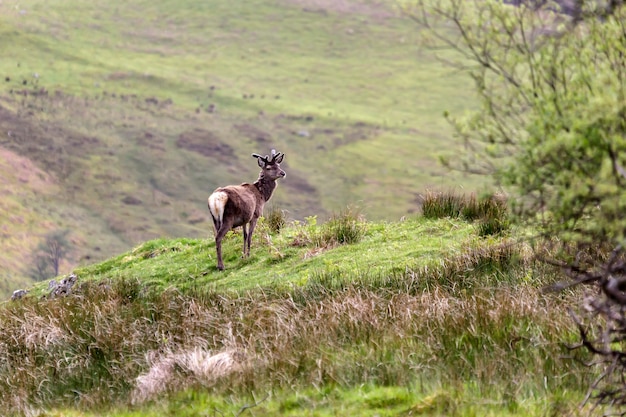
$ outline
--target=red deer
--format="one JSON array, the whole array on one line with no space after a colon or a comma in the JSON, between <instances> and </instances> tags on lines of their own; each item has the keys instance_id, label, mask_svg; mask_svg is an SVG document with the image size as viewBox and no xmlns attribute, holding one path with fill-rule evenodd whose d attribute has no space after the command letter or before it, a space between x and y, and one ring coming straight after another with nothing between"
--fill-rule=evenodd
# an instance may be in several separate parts
<instances>
[{"instance_id":1,"label":"red deer","mask_svg":"<svg viewBox=\"0 0 626 417\"><path fill-rule=\"evenodd\" d=\"M285 155L272 149L271 156L251 155L256 158L261 169L258 179L254 184L244 183L240 185L233 185L217 188L208 199L208 205L215 228L215 237L217 256L217 268L222 271L224 267L222 256L222 240L228 231L235 227L242 226L244 243L243 256L249 257L252 235L259 217L262 216L265 203L270 199L275 188L277 179L284 178L287 174L279 167Z\"/></svg>"}]
</instances>

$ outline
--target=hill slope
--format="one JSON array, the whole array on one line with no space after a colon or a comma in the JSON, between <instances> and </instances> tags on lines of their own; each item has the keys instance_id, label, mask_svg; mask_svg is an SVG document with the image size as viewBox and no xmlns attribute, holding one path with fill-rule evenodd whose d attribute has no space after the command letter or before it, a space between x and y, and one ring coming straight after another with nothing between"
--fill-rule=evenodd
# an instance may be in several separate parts
<instances>
[{"instance_id":1,"label":"hill slope","mask_svg":"<svg viewBox=\"0 0 626 417\"><path fill-rule=\"evenodd\" d=\"M440 115L445 109L458 110L469 104L461 76L447 73L433 57L419 52L417 28L393 9L393 2L257 0L234 5L217 0L141 1L26 0L0 2L0 31L3 59L0 63L0 156L7 167L18 154L53 185L44 189L8 176L1 185L1 193L14 195L12 205L0 211L2 223L11 224L2 243L3 262L13 279L26 276L30 253L47 231L68 228L73 245L64 270L70 265L101 260L147 239L170 236L203 237L210 233L205 206L206 196L218 185L255 180L257 173L250 152L267 152L274 147L285 153L288 175L272 202L298 220L315 213L321 218L351 203L360 203L370 218L396 219L417 208L420 193L430 186L476 185L444 171L435 163L439 153L452 154L457 150ZM14 227L12 216L28 219L29 227ZM29 197L15 191L25 189Z\"/></svg>"},{"instance_id":2,"label":"hill slope","mask_svg":"<svg viewBox=\"0 0 626 417\"><path fill-rule=\"evenodd\" d=\"M40 298L50 291L42 284L21 301L5 303L0 310L0 353L4 366L0 368L0 407L17 412L52 409L52 415L110 415L115 416L236 414L246 404L254 405L256 415L334 415L389 416L428 415L487 416L576 415L578 402L594 372L573 359L563 342L577 338L565 310L572 305L572 294L547 295L539 289L554 278L529 258L528 248L505 237L478 238L476 226L457 219L428 220L413 216L401 222L363 222L350 213L320 226L313 221L288 225L277 234L263 221L255 235L251 258L241 260L241 236L232 232L224 242L226 272L216 271L213 242L199 239L151 240L113 259L74 270L79 279L69 296ZM350 243L339 244L339 237L351 235Z\"/></svg>"}]
</instances>

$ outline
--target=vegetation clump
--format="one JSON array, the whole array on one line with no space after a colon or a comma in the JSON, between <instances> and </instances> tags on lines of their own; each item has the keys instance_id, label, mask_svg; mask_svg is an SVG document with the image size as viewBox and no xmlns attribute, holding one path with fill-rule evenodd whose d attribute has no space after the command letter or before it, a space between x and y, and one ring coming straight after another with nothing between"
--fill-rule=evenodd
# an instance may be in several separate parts
<instances>
[{"instance_id":1,"label":"vegetation clump","mask_svg":"<svg viewBox=\"0 0 626 417\"><path fill-rule=\"evenodd\" d=\"M306 246L312 246L316 249L325 249L332 248L338 245L358 243L365 235L367 231L367 223L364 216L355 208L349 207L337 214L333 214L328 221L319 226L317 222L317 216L311 216L306 218L306 224L296 223L297 234L293 238L292 245L297 247Z\"/></svg>"},{"instance_id":2,"label":"vegetation clump","mask_svg":"<svg viewBox=\"0 0 626 417\"><path fill-rule=\"evenodd\" d=\"M366 223L364 218L356 208L349 207L338 214L334 215L323 225L315 243L318 247L331 246L334 244L353 244L359 242L365 234L366 230Z\"/></svg>"},{"instance_id":3,"label":"vegetation clump","mask_svg":"<svg viewBox=\"0 0 626 417\"><path fill-rule=\"evenodd\" d=\"M271 233L276 234L280 232L287 223L286 212L272 205L265 210L264 217L264 222L267 226L270 232Z\"/></svg>"},{"instance_id":4,"label":"vegetation clump","mask_svg":"<svg viewBox=\"0 0 626 417\"><path fill-rule=\"evenodd\" d=\"M428 192L423 200L422 211L425 218L435 219L448 217L455 218L462 218L469 221L478 221L478 233L481 237L502 234L509 230L510 224L508 209L505 198L497 195L488 195L478 198L473 194L468 196L451 192Z\"/></svg>"}]
</instances>

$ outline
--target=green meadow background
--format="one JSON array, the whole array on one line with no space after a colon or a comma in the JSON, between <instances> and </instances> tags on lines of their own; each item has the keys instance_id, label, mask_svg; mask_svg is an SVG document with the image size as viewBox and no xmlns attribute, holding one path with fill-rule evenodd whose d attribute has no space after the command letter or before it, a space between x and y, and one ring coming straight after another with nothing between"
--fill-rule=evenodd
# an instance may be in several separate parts
<instances>
[{"instance_id":1,"label":"green meadow background","mask_svg":"<svg viewBox=\"0 0 626 417\"><path fill-rule=\"evenodd\" d=\"M486 180L446 171L437 161L461 151L442 115L444 111L461 112L473 105L468 80L420 46L420 29L391 1L300 1L290 0L230 2L211 0L154 1L4 0L0 4L0 158L3 236L0 265L7 275L3 293L26 281L30 254L48 231L69 229L72 249L61 270L112 256L148 239L166 237L206 237L212 234L205 198L219 185L255 181L258 167L249 154L277 149L287 154L284 165L288 173L271 202L297 220L314 215L322 220L348 205L358 204L369 219L396 220L419 209L421 195L428 189L480 190Z\"/></svg>"}]
</instances>

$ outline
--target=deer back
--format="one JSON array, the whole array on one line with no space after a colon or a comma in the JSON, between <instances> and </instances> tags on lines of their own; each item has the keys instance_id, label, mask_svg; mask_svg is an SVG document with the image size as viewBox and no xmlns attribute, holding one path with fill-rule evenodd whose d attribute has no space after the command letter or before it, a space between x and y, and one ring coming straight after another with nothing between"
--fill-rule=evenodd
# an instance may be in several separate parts
<instances>
[{"instance_id":1,"label":"deer back","mask_svg":"<svg viewBox=\"0 0 626 417\"><path fill-rule=\"evenodd\" d=\"M264 202L263 198L257 187L252 184L245 183L237 186L230 186L219 188L215 191L220 191L225 192L228 196L225 208L225 216L230 216L233 220L233 227L241 226L250 222L255 217L259 217L262 213Z\"/></svg>"}]
</instances>

